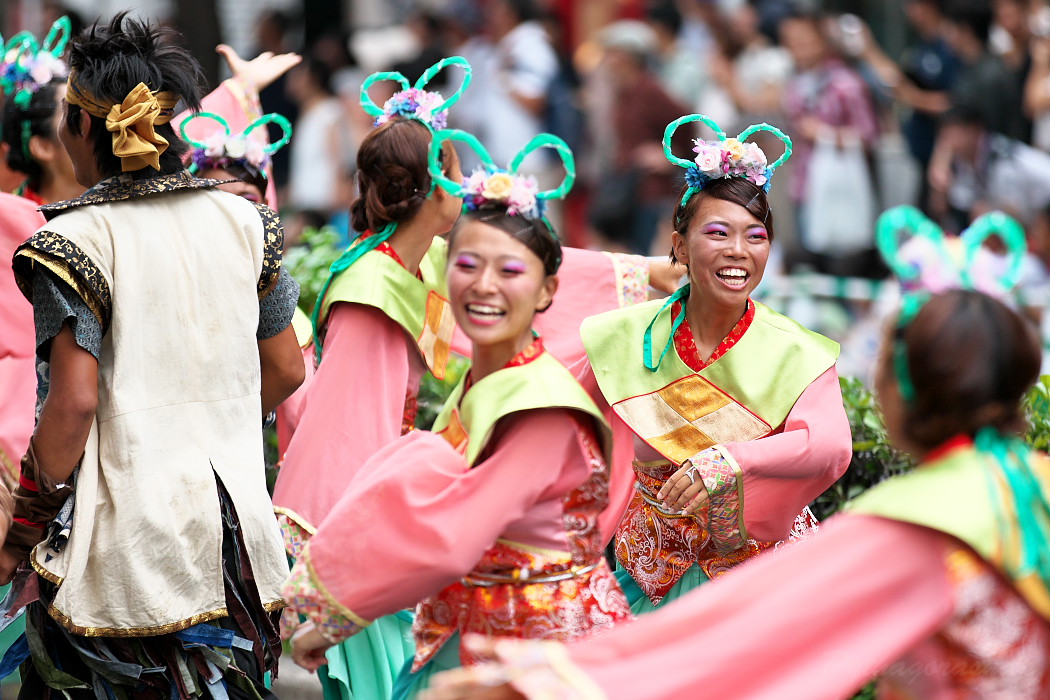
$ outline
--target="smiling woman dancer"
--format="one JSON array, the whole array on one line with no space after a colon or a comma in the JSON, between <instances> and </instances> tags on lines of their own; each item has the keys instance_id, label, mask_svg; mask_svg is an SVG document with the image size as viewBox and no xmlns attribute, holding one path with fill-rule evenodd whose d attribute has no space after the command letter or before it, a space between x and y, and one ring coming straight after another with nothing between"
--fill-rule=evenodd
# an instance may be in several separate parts
<instances>
[{"instance_id":1,"label":"smiling woman dancer","mask_svg":"<svg viewBox=\"0 0 1050 700\"><path fill-rule=\"evenodd\" d=\"M806 505L841 475L851 459L851 438L835 369L837 345L749 298L764 273L774 234L773 218L766 196L774 170L791 155L790 139L770 125L752 126L735 139L727 139L716 123L702 115L689 115L667 125L664 141L667 159L685 168L687 185L675 212L672 257L688 267L688 283L667 299L615 311L586 320L581 330L590 366L574 367L586 389L634 433L634 479L615 473L609 514L619 513L616 504L631 499L616 533L617 574L636 614L650 610L664 600L671 600L778 542L802 533L815 522ZM715 142L696 141L696 160L686 161L671 154L671 137L681 125L702 121L719 136ZM786 152L772 165L758 146L744 140L758 130L768 130L785 142Z\"/></svg>"},{"instance_id":2,"label":"smiling woman dancer","mask_svg":"<svg viewBox=\"0 0 1050 700\"><path fill-rule=\"evenodd\" d=\"M596 406L563 365L544 349L543 340L533 330L534 317L552 305L562 249L543 215L544 200L565 194L572 182L572 156L565 144L549 135L538 136L505 173L496 171L474 138L461 132L438 132L431 150L436 157L446 137L465 140L481 153L487 168L461 185L442 175L435 156L431 172L440 185L465 198L467 211L451 235L448 274L452 313L472 343L472 365L437 419L434 432L416 432L377 453L303 550L286 590L286 599L314 622L298 632L292 642L296 661L312 669L321 663L325 648L364 629L376 618L419 603L413 629L416 645L414 664L402 674L393 697L412 697L434 671L472 660L459 652L459 632L481 632L492 636L569 640L629 618L627 603L603 557L604 538L597 518L607 503L609 431ZM514 170L528 152L541 145L554 146L571 173L557 190L540 193Z\"/></svg>"},{"instance_id":3,"label":"smiling woman dancer","mask_svg":"<svg viewBox=\"0 0 1050 700\"><path fill-rule=\"evenodd\" d=\"M493 650L506 665L454 681L430 700L535 698L651 700L690 696L703 687L705 696L746 700L761 698L844 699L879 672L879 698L1036 700L1050 696L1050 459L1022 445L1016 434L1026 426L1020 399L1037 376L1040 360L1038 336L1030 324L995 298L974 289L977 271L955 270L955 290L907 293L895 324L888 326L877 368L876 388L891 440L917 457L917 469L872 488L809 540L742 568L666 609L568 649L504 644ZM975 261L980 241L992 231L1002 232L1015 252L1024 248L1024 231L999 213L978 220L966 235L966 260ZM917 211L890 210L880 220L880 240L896 239L900 228L938 229ZM904 281L942 285L945 276L932 269L919 270L893 251L888 260ZM517 689L490 687L509 678ZM1013 287L1019 263L1002 286ZM931 261L942 268L947 255ZM650 673L658 665L669 673Z\"/></svg>"}]
</instances>

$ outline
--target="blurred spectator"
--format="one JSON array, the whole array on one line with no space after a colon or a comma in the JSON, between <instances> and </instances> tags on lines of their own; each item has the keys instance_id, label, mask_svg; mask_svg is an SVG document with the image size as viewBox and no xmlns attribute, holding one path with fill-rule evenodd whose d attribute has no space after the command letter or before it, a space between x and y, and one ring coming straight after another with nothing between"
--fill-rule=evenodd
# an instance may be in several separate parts
<instances>
[{"instance_id":1,"label":"blurred spectator","mask_svg":"<svg viewBox=\"0 0 1050 700\"><path fill-rule=\"evenodd\" d=\"M1022 108L1022 92L1016 74L1011 71L1000 57L989 51L988 42L992 19L992 10L985 0L952 0L946 5L947 35L951 46L965 65L951 92L950 105L978 111L988 130L1016 140L1025 141L1029 136L1029 129Z\"/></svg>"},{"instance_id":2,"label":"blurred spectator","mask_svg":"<svg viewBox=\"0 0 1050 700\"><path fill-rule=\"evenodd\" d=\"M445 22L443 17L437 13L426 9L420 9L410 15L405 23L414 36L419 46L418 53L412 58L394 65L393 70L400 72L414 84L426 70L446 56L450 55L448 51ZM448 96L455 88L450 89L449 76L444 72L436 77L428 86L428 90L437 91Z\"/></svg>"},{"instance_id":3,"label":"blurred spectator","mask_svg":"<svg viewBox=\"0 0 1050 700\"><path fill-rule=\"evenodd\" d=\"M614 147L611 171L601 173L598 178L590 219L595 228L607 238L624 245L632 252L648 255L660 230L669 236L669 220L681 185L676 168L667 162L662 149L663 132L668 123L692 111L669 95L649 66L657 47L655 37L649 26L640 21L624 20L608 26L601 33L600 40L606 51L600 75L611 82L613 97L609 118L613 128ZM675 152L684 158L690 154L689 139L684 128L675 138ZM655 248L663 254L670 247L658 243Z\"/></svg>"},{"instance_id":4,"label":"blurred spectator","mask_svg":"<svg viewBox=\"0 0 1050 700\"><path fill-rule=\"evenodd\" d=\"M331 84L331 73L327 65L312 54L308 54L300 65L289 72L287 86L289 94L297 103L300 115L294 126L294 135L290 145L291 163L288 204L298 214L298 220L291 228L290 239L303 226L317 227L326 223L339 205L340 181L346 178L354 156L347 121L347 116L341 101L336 97Z\"/></svg>"},{"instance_id":5,"label":"blurred spectator","mask_svg":"<svg viewBox=\"0 0 1050 700\"><path fill-rule=\"evenodd\" d=\"M257 23L255 33L257 48L256 55L266 52L277 54L288 53L291 49L288 35L292 26L292 20L290 16L278 10L270 10L260 14ZM298 105L288 94L286 87L288 75L283 73L279 78L258 93L263 113L279 113L294 124L298 118ZM280 193L278 200L282 202L286 201L284 194L289 182L290 160L290 149L281 149L272 156L272 166L274 183ZM270 142L274 142L281 137L280 128L271 124L268 128Z\"/></svg>"},{"instance_id":6,"label":"blurred spectator","mask_svg":"<svg viewBox=\"0 0 1050 700\"><path fill-rule=\"evenodd\" d=\"M809 166L818 138L826 138L841 145L858 139L869 156L880 134L869 88L857 71L847 65L827 40L821 18L813 14L800 13L784 18L780 28L781 41L793 59L797 71L784 88L784 105L794 143L791 195L797 205L802 248L807 246L807 224L823 212L812 211L807 198L807 186L811 174ZM865 255L855 260L835 260L797 250L789 252L788 264L807 263L821 271L835 274L868 276L880 269L874 261L877 256Z\"/></svg>"},{"instance_id":7,"label":"blurred spectator","mask_svg":"<svg viewBox=\"0 0 1050 700\"><path fill-rule=\"evenodd\" d=\"M564 26L559 16L553 12L544 13L542 21L557 55L558 65L557 71L549 86L543 118L543 131L555 134L564 140L574 152L577 159L584 157L584 151L588 145L585 138L585 121L580 93L582 85L581 78L573 64L571 55L565 49Z\"/></svg>"},{"instance_id":8,"label":"blurred spectator","mask_svg":"<svg viewBox=\"0 0 1050 700\"><path fill-rule=\"evenodd\" d=\"M993 27L990 40L990 48L1003 62L1019 96L1023 95L1024 86L1031 69L1031 49L1032 35L1030 29L1030 6L1043 5L1042 0L993 0ZM1016 137L1027 143L1031 141L1031 120L1028 114L1023 111L1018 113L1022 120L1023 131Z\"/></svg>"},{"instance_id":9,"label":"blurred spectator","mask_svg":"<svg viewBox=\"0 0 1050 700\"><path fill-rule=\"evenodd\" d=\"M647 14L648 22L654 33L657 47L657 71L663 88L674 98L691 109L697 109L708 78L701 62L703 55L685 44L679 39L682 29L682 16L673 3L665 1L651 8Z\"/></svg>"},{"instance_id":10,"label":"blurred spectator","mask_svg":"<svg viewBox=\"0 0 1050 700\"><path fill-rule=\"evenodd\" d=\"M492 0L486 7L486 31L495 44L495 51L488 59L489 65L479 66L471 92L480 95L482 111L473 117L479 120L475 133L486 146L496 163L506 164L522 146L542 130L547 91L558 70L558 59L545 30L538 20L541 15L533 0Z\"/></svg>"},{"instance_id":11,"label":"blurred spectator","mask_svg":"<svg viewBox=\"0 0 1050 700\"><path fill-rule=\"evenodd\" d=\"M732 102L737 114L732 123L722 124L725 129L737 132L751 124L765 122L776 124L782 123L782 92L785 84L793 74L794 66L790 53L781 46L773 44L761 30L759 13L753 0L739 0L726 3L724 11L726 38L721 44L723 51L716 52L711 58L709 71L713 80L721 87Z\"/></svg>"},{"instance_id":12,"label":"blurred spectator","mask_svg":"<svg viewBox=\"0 0 1050 700\"><path fill-rule=\"evenodd\" d=\"M929 175L931 187L940 195L939 213L946 228L958 231L980 214L993 209L1002 209L1027 226L1050 205L1050 155L1004 135L989 131L982 110L959 105L945 114L937 147L932 160Z\"/></svg>"},{"instance_id":13,"label":"blurred spectator","mask_svg":"<svg viewBox=\"0 0 1050 700\"><path fill-rule=\"evenodd\" d=\"M1050 151L1050 8L1045 7L1033 17L1033 35L1031 47L1031 68L1026 81L1024 98L1025 110L1033 121L1032 144L1045 151Z\"/></svg>"}]
</instances>

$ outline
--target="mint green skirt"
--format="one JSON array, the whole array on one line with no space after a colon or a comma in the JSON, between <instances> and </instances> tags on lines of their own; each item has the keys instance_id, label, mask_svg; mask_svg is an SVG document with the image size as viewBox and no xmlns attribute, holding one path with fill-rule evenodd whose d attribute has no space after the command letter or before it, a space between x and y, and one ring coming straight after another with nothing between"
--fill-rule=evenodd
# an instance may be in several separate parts
<instances>
[{"instance_id":1,"label":"mint green skirt","mask_svg":"<svg viewBox=\"0 0 1050 700\"><path fill-rule=\"evenodd\" d=\"M390 698L396 681L406 663L410 663L415 651L411 631L413 612L402 611L396 614L379 618L371 625L344 642L329 649L327 653L327 678L322 678L322 686L325 700L386 700Z\"/></svg>"},{"instance_id":2,"label":"mint green skirt","mask_svg":"<svg viewBox=\"0 0 1050 700\"><path fill-rule=\"evenodd\" d=\"M460 637L458 632L447 641L428 663L416 673L411 673L411 659L405 665L396 683L392 700L414 700L421 691L429 687L431 679L435 674L455 668L460 667Z\"/></svg>"},{"instance_id":3,"label":"mint green skirt","mask_svg":"<svg viewBox=\"0 0 1050 700\"><path fill-rule=\"evenodd\" d=\"M709 579L700 567L694 564L670 590L658 606L654 606L650 600L626 570L618 567L614 572L615 576L626 596L632 612L636 616L649 613L666 604L672 602L685 595L707 582Z\"/></svg>"}]
</instances>

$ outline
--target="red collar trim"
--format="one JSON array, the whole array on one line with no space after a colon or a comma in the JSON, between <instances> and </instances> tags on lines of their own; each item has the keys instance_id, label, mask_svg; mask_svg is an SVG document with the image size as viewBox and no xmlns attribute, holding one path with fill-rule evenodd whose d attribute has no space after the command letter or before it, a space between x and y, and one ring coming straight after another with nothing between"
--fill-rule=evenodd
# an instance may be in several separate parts
<instances>
[{"instance_id":1,"label":"red collar trim","mask_svg":"<svg viewBox=\"0 0 1050 700\"><path fill-rule=\"evenodd\" d=\"M974 443L973 439L969 436L964 434L960 434L944 442L926 454L922 462L929 463L943 458L955 450L972 447Z\"/></svg>"},{"instance_id":2,"label":"red collar trim","mask_svg":"<svg viewBox=\"0 0 1050 700\"><path fill-rule=\"evenodd\" d=\"M391 258L407 271L407 267L394 248L390 245L388 241L383 241L376 246L375 251L384 254ZM362 240L374 235L374 231L366 230L359 238ZM418 279L422 280L421 272L417 269L416 276Z\"/></svg>"},{"instance_id":3,"label":"red collar trim","mask_svg":"<svg viewBox=\"0 0 1050 700\"><path fill-rule=\"evenodd\" d=\"M508 361L500 370L527 365L539 358L545 351L542 338L537 336L526 348ZM473 385L473 381L472 374L468 371L467 377L465 383L465 391Z\"/></svg>"},{"instance_id":4,"label":"red collar trim","mask_svg":"<svg viewBox=\"0 0 1050 700\"><path fill-rule=\"evenodd\" d=\"M686 365L695 372L699 372L720 358L738 342L750 326L756 316L756 308L754 302L748 299L748 306L745 313L729 333L718 346L706 362L701 358L695 343L695 339L687 319L684 319L675 334L674 339L675 348L679 356ZM672 319L682 312L682 303L678 301L672 305Z\"/></svg>"},{"instance_id":5,"label":"red collar trim","mask_svg":"<svg viewBox=\"0 0 1050 700\"><path fill-rule=\"evenodd\" d=\"M18 195L31 201L40 206L47 204L38 193L33 190L28 184L24 184L17 192Z\"/></svg>"}]
</instances>

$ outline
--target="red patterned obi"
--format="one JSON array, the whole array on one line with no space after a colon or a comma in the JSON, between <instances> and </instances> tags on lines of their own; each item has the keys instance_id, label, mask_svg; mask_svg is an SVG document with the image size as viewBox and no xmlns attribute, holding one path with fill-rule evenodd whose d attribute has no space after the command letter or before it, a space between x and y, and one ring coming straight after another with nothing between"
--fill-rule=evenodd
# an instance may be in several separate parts
<instances>
[{"instance_id":1,"label":"red patterned obi","mask_svg":"<svg viewBox=\"0 0 1050 700\"><path fill-rule=\"evenodd\" d=\"M590 430L584 429L582 421L577 420L577 434L592 467L591 477L563 497L563 520L571 551L560 552L531 548L500 539L491 547L467 576L418 604L413 629L416 645L413 673L423 667L456 632L483 634L487 636L567 641L631 618L628 602L604 558L598 516L608 502L608 467ZM460 659L465 666L477 662L463 646Z\"/></svg>"},{"instance_id":2,"label":"red patterned obi","mask_svg":"<svg viewBox=\"0 0 1050 700\"><path fill-rule=\"evenodd\" d=\"M655 606L659 603L694 563L700 567L708 578L714 578L778 543L746 540L741 547L720 553L713 544L709 531L710 505L706 504L693 516L682 516L665 512L655 498L665 482L679 467L669 461L635 462L634 466L636 477L635 491L615 536L615 551L618 562L631 576ZM819 526L808 508L799 516L793 531L802 534Z\"/></svg>"}]
</instances>

